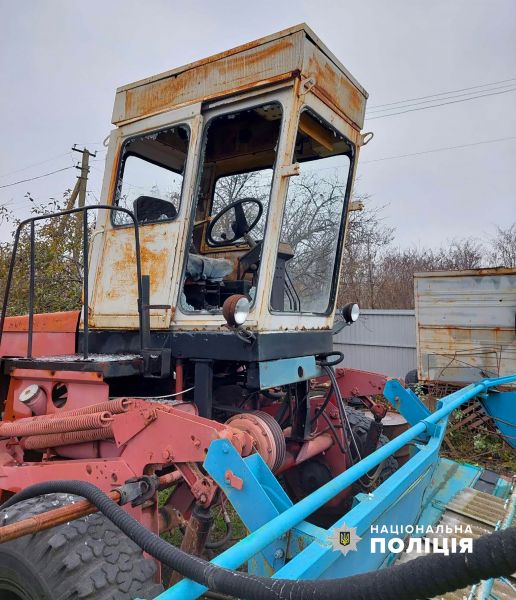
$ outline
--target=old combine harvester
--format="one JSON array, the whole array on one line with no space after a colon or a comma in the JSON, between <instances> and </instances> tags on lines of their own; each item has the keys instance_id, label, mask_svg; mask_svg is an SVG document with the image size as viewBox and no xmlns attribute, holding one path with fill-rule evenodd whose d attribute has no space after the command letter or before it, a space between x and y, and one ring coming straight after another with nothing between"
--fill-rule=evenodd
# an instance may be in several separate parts
<instances>
[{"instance_id":1,"label":"old combine harvester","mask_svg":"<svg viewBox=\"0 0 516 600\"><path fill-rule=\"evenodd\" d=\"M80 217L84 230L84 294L81 312L33 314L37 278L31 254L28 316L6 318L16 251L15 244L1 320L3 419L0 425L0 594L2 600L158 598L164 600L193 598L215 592L243 598L426 598L474 585L467 594L514 598L514 581L507 578L516 570L516 534L510 529L515 499L510 482L480 468L438 458L449 414L469 399L478 396L495 419L514 423L515 394L508 387L516 376L478 381L441 400L434 414L396 380L387 381L383 395L408 422L408 429L390 441L381 433L386 405L365 399L371 418L345 404L345 370L338 381L332 367L343 359L332 350L332 333L357 319L357 306L347 306L334 322L341 256L354 174L361 145L366 92L304 24L192 64L118 89L116 96L101 204L28 219L18 229L28 228L34 250L39 220ZM224 550L235 511L250 534ZM211 531L214 513L221 510L229 532L217 541ZM167 543L158 534L175 529L183 531L181 549ZM200 557L205 547L221 549L211 563ZM393 455L409 445L410 457L399 465ZM96 214L94 233L89 232L88 215ZM172 570L163 588L162 565Z\"/></svg>"}]
</instances>

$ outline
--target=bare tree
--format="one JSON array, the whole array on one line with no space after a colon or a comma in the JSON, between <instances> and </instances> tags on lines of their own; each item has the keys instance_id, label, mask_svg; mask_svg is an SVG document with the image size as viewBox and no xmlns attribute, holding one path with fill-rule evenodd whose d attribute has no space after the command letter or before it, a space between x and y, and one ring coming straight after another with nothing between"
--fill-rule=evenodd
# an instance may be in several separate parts
<instances>
[{"instance_id":1,"label":"bare tree","mask_svg":"<svg viewBox=\"0 0 516 600\"><path fill-rule=\"evenodd\" d=\"M350 224L343 268L343 278L339 300L341 304L350 301L357 302L365 308L412 309L414 305L413 277L416 272L428 271L473 269L483 265L485 252L482 246L477 240L470 238L455 240L437 250L429 248L396 248L392 246L394 230L383 225L380 217L381 209L367 209L360 213L355 213Z\"/></svg>"},{"instance_id":2,"label":"bare tree","mask_svg":"<svg viewBox=\"0 0 516 600\"><path fill-rule=\"evenodd\" d=\"M382 275L381 288L379 292L380 298L380 307L390 309L412 309L414 305L414 285L413 281L414 273L418 272L435 270L437 263L435 253L429 249L420 249L412 247L407 249L389 249L383 257L379 271Z\"/></svg>"},{"instance_id":3,"label":"bare tree","mask_svg":"<svg viewBox=\"0 0 516 600\"><path fill-rule=\"evenodd\" d=\"M494 266L501 266L509 268L516 268L516 223L513 224L505 228L497 227L497 233L490 241L490 251L489 255L490 263Z\"/></svg>"},{"instance_id":4,"label":"bare tree","mask_svg":"<svg viewBox=\"0 0 516 600\"><path fill-rule=\"evenodd\" d=\"M281 241L289 244L294 255L287 263L287 270L295 288L302 301L303 310L321 310L321 304L328 295L331 284L331 279L345 194L345 187L334 173L321 176L316 172L308 172L290 181L281 231Z\"/></svg>"},{"instance_id":5,"label":"bare tree","mask_svg":"<svg viewBox=\"0 0 516 600\"><path fill-rule=\"evenodd\" d=\"M342 267L342 278L337 303L358 302L363 308L414 308L413 277L415 272L423 271L472 269L485 265L516 267L516 223L505 228L497 227L496 235L489 241L487 250L480 241L474 238L456 239L436 249L422 247L400 248L393 246L395 229L384 223L382 215L383 207L373 208L367 205L368 195L355 195L353 199L366 201L366 209L350 213ZM287 270L301 299L304 310L309 310L329 294L345 192L345 186L335 172L325 170L324 174L312 171L291 179L281 229L281 241L290 245L294 255L287 263ZM37 247L38 280L46 279L45 293L37 296L37 310L65 309L79 305L82 274L82 266L72 250L80 241L74 237L73 229L64 233L52 223L43 223L39 229ZM263 215L251 235L256 241L263 238L267 218L272 170L261 171L222 177L217 182L211 211L212 215L236 200L249 197L259 199L264 205ZM26 310L28 249L28 239L26 235L22 237L15 281L17 292L11 308L22 312ZM5 280L11 247L11 243L1 243L0 248L0 292ZM60 201L32 207L34 214L59 209L66 200L68 191ZM219 225L221 233L231 230L234 214L229 212ZM4 207L0 207L0 220L15 226L15 217ZM246 207L246 217L250 223L256 215L256 207L249 203ZM172 189L168 192L172 199L176 198Z\"/></svg>"},{"instance_id":6,"label":"bare tree","mask_svg":"<svg viewBox=\"0 0 516 600\"><path fill-rule=\"evenodd\" d=\"M348 302L359 302L362 306L372 308L383 305L380 295L383 277L381 271L383 258L394 238L394 229L383 224L381 214L383 207L371 208L367 207L363 210L350 213L345 247L343 255L343 272L339 300L341 304ZM355 200L367 201L368 195L357 196Z\"/></svg>"},{"instance_id":7,"label":"bare tree","mask_svg":"<svg viewBox=\"0 0 516 600\"><path fill-rule=\"evenodd\" d=\"M211 217L235 201L246 198L252 198L260 201L263 206L263 214L251 234L254 239L261 239L264 233L272 176L272 169L258 171L222 177L217 180L215 187L211 215ZM232 211L228 211L220 220L212 234L218 239L222 233L226 234L230 240L232 235L231 224L234 220L236 214ZM258 206L247 203L244 207L244 213L250 225L257 215Z\"/></svg>"},{"instance_id":8,"label":"bare tree","mask_svg":"<svg viewBox=\"0 0 516 600\"><path fill-rule=\"evenodd\" d=\"M463 270L479 268L481 266L484 259L485 250L479 241L473 238L467 238L463 239L455 239L451 241L447 247L441 247L436 256L436 263L434 269L451 270Z\"/></svg>"}]
</instances>

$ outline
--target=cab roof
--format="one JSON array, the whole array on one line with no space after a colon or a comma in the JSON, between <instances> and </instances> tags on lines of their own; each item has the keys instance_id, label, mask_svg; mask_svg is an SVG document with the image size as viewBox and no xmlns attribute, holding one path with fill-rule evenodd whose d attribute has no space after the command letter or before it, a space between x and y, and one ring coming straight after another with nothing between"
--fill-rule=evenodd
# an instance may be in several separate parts
<instances>
[{"instance_id":1,"label":"cab roof","mask_svg":"<svg viewBox=\"0 0 516 600\"><path fill-rule=\"evenodd\" d=\"M367 93L309 27L303 23L237 47L162 73L117 88L112 121L117 125L143 118L192 103L208 101L299 77L313 80L312 92L343 115L355 128L362 129Z\"/></svg>"}]
</instances>

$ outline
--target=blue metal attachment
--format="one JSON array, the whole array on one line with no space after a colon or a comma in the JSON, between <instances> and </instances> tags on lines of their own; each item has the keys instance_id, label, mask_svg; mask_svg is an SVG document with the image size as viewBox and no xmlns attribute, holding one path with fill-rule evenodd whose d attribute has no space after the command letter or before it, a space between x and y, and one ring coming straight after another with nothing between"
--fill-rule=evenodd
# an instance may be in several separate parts
<instances>
[{"instance_id":1,"label":"blue metal attachment","mask_svg":"<svg viewBox=\"0 0 516 600\"><path fill-rule=\"evenodd\" d=\"M399 381L393 379L388 381L385 385L383 393L385 397L393 406L396 410L402 414L409 424L414 425L430 416L430 412L415 393L412 390L404 388Z\"/></svg>"},{"instance_id":2,"label":"blue metal attachment","mask_svg":"<svg viewBox=\"0 0 516 600\"><path fill-rule=\"evenodd\" d=\"M256 367L250 375L253 387L258 387L261 389L268 389L313 378L320 377L324 373L316 363L314 356L305 356L303 357L258 362Z\"/></svg>"},{"instance_id":3,"label":"blue metal attachment","mask_svg":"<svg viewBox=\"0 0 516 600\"><path fill-rule=\"evenodd\" d=\"M489 390L486 394L479 397L488 415L492 417L501 434L509 445L516 449L516 391L509 391L499 392L495 390Z\"/></svg>"},{"instance_id":4,"label":"blue metal attachment","mask_svg":"<svg viewBox=\"0 0 516 600\"><path fill-rule=\"evenodd\" d=\"M213 559L211 563L235 570L247 561L251 571L258 574L272 573L272 577L294 579L340 577L381 568L392 560L391 554L371 553L370 546L372 527L376 528L436 523L442 511L438 509L461 489L471 485L478 478L479 468L439 459L438 454L449 415L462 404L496 386L516 381L515 376L485 380L468 386L442 399L438 410L431 414L415 395L392 382L387 382L385 395L413 426L297 503L293 505L262 459L256 455L243 459L227 441L214 441L210 446L204 467L222 488L250 531L249 535ZM327 531L303 520L407 444L415 441L415 454L372 493L356 495L354 506ZM334 529L345 525L347 529L355 528L359 538L356 551L345 554L332 548L331 538ZM157 600L196 598L207 589L201 585L185 579L160 595ZM384 539L397 535L391 532Z\"/></svg>"},{"instance_id":5,"label":"blue metal attachment","mask_svg":"<svg viewBox=\"0 0 516 600\"><path fill-rule=\"evenodd\" d=\"M215 440L210 446L204 466L226 495L248 530L253 531L257 529L279 515L283 511L292 506L292 502L259 454L255 454L243 459L234 447L226 440ZM269 576L284 564L287 547L287 538L280 536L253 558L256 564L255 568L257 573Z\"/></svg>"}]
</instances>

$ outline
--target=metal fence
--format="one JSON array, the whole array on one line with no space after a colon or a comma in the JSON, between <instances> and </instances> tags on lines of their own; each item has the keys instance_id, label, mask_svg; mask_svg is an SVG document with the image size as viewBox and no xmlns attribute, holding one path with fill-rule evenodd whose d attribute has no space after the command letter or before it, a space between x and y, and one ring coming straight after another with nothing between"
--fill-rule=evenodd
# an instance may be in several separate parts
<instances>
[{"instance_id":1,"label":"metal fence","mask_svg":"<svg viewBox=\"0 0 516 600\"><path fill-rule=\"evenodd\" d=\"M344 353L344 361L342 366L380 373L395 377L404 377L407 372L417 367L415 310L363 309L357 322L351 326L343 329L334 339L334 349Z\"/></svg>"}]
</instances>

